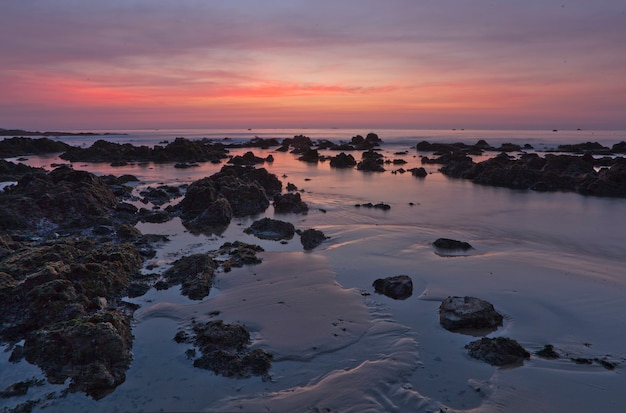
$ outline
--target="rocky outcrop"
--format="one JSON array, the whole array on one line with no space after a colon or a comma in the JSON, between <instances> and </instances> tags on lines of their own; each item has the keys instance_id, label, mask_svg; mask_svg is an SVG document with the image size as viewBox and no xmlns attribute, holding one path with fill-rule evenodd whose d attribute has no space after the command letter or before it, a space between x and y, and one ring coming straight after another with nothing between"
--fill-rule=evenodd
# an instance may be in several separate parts
<instances>
[{"instance_id":1,"label":"rocky outcrop","mask_svg":"<svg viewBox=\"0 0 626 413\"><path fill-rule=\"evenodd\" d=\"M210 256L206 254L195 254L183 257L173 262L171 267L162 274L169 286L180 284L182 286L181 293L193 300L200 300L209 295L214 276L215 266Z\"/></svg>"},{"instance_id":2,"label":"rocky outcrop","mask_svg":"<svg viewBox=\"0 0 626 413\"><path fill-rule=\"evenodd\" d=\"M306 250L310 250L314 249L327 239L328 239L323 232L318 230L312 229L308 229L303 231L299 231L300 239L304 249Z\"/></svg>"},{"instance_id":3,"label":"rocky outcrop","mask_svg":"<svg viewBox=\"0 0 626 413\"><path fill-rule=\"evenodd\" d=\"M350 168L354 167L357 163L355 159L352 155L342 152L335 156L330 159L330 166L337 168Z\"/></svg>"},{"instance_id":4,"label":"rocky outcrop","mask_svg":"<svg viewBox=\"0 0 626 413\"><path fill-rule=\"evenodd\" d=\"M287 240L292 239L295 233L295 229L294 225L288 222L266 218L254 222L251 226L244 230L245 233L251 234L261 239L276 240Z\"/></svg>"},{"instance_id":5,"label":"rocky outcrop","mask_svg":"<svg viewBox=\"0 0 626 413\"><path fill-rule=\"evenodd\" d=\"M496 366L502 366L523 363L524 360L530 358L530 354L516 341L505 337L498 337L496 338L485 338L469 343L466 347L470 356Z\"/></svg>"},{"instance_id":6,"label":"rocky outcrop","mask_svg":"<svg viewBox=\"0 0 626 413\"><path fill-rule=\"evenodd\" d=\"M383 157L380 153L370 150L362 153L362 159L357 165L357 169L361 171L370 172L384 172L385 170L383 166Z\"/></svg>"},{"instance_id":7,"label":"rocky outcrop","mask_svg":"<svg viewBox=\"0 0 626 413\"><path fill-rule=\"evenodd\" d=\"M306 203L302 201L300 193L294 193L278 194L274 196L274 200L273 205L276 213L308 213L308 207Z\"/></svg>"},{"instance_id":8,"label":"rocky outcrop","mask_svg":"<svg viewBox=\"0 0 626 413\"><path fill-rule=\"evenodd\" d=\"M60 153L68 150L71 146L62 142L56 141L46 138L33 138L19 137L14 137L0 140L0 156L3 158L32 155L37 154L56 153Z\"/></svg>"},{"instance_id":9,"label":"rocky outcrop","mask_svg":"<svg viewBox=\"0 0 626 413\"><path fill-rule=\"evenodd\" d=\"M86 171L76 171L69 167L64 166L58 168L47 174L35 174L23 176L9 191L0 192L0 229L30 228L41 231L47 228L54 230L58 228L84 228L111 221L111 216L118 202L117 198L102 179Z\"/></svg>"},{"instance_id":10,"label":"rocky outcrop","mask_svg":"<svg viewBox=\"0 0 626 413\"><path fill-rule=\"evenodd\" d=\"M192 327L192 336L181 330L177 333L175 340L180 343L191 343L198 347L202 355L194 360L194 367L210 370L217 374L229 377L243 378L255 375L260 376L267 376L271 367L272 355L259 349L250 350L248 346L250 342L250 333L243 325L227 324L220 320L203 323L194 323Z\"/></svg>"},{"instance_id":11,"label":"rocky outcrop","mask_svg":"<svg viewBox=\"0 0 626 413\"><path fill-rule=\"evenodd\" d=\"M232 158L228 161L229 164L238 165L246 165L248 166L265 163L266 159L256 156L253 152L249 151L242 155L237 155Z\"/></svg>"},{"instance_id":12,"label":"rocky outcrop","mask_svg":"<svg viewBox=\"0 0 626 413\"><path fill-rule=\"evenodd\" d=\"M129 320L118 312L105 312L96 314L90 317L62 322L32 333L26 339L24 345L24 354L27 361L40 366L50 383L63 384L67 379L71 379L70 390L83 392L95 399L99 399L110 393L119 385L125 381L125 373L130 365L132 358L131 350L132 338Z\"/></svg>"},{"instance_id":13,"label":"rocky outcrop","mask_svg":"<svg viewBox=\"0 0 626 413\"><path fill-rule=\"evenodd\" d=\"M413 289L413 284L411 278L406 275L399 275L376 280L372 284L376 292L397 300L403 300L408 298L412 295Z\"/></svg>"},{"instance_id":14,"label":"rocky outcrop","mask_svg":"<svg viewBox=\"0 0 626 413\"><path fill-rule=\"evenodd\" d=\"M468 330L484 330L489 329L493 330L502 325L503 321L503 316L497 312L492 304L486 301L473 297L455 297L447 297L441 304L439 308L439 320L441 325L446 329L451 331Z\"/></svg>"},{"instance_id":15,"label":"rocky outcrop","mask_svg":"<svg viewBox=\"0 0 626 413\"><path fill-rule=\"evenodd\" d=\"M227 151L221 143L213 143L207 140L193 141L182 138L176 138L173 142L169 142L166 146L156 145L152 148L145 146L134 146L130 144L119 144L101 140L96 141L90 148L70 147L59 157L72 162L145 162L174 162L179 163L192 162L219 162L227 157Z\"/></svg>"},{"instance_id":16,"label":"rocky outcrop","mask_svg":"<svg viewBox=\"0 0 626 413\"><path fill-rule=\"evenodd\" d=\"M16 181L26 175L31 174L41 174L46 172L43 168L36 168L28 166L22 163L16 163L0 159L0 182L5 182Z\"/></svg>"}]
</instances>

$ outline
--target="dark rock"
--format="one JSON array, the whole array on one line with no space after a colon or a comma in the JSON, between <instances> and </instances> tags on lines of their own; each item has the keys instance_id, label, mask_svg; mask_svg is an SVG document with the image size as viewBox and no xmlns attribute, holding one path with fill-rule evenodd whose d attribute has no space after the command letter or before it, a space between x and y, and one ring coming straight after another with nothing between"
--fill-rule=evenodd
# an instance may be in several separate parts
<instances>
[{"instance_id":1,"label":"dark rock","mask_svg":"<svg viewBox=\"0 0 626 413\"><path fill-rule=\"evenodd\" d=\"M572 144L558 145L556 151L560 152L579 153L577 154L588 153L593 153L597 154L606 153L610 153L611 151L608 147L604 147L604 146L597 142L584 142L586 143Z\"/></svg>"},{"instance_id":2,"label":"dark rock","mask_svg":"<svg viewBox=\"0 0 626 413\"><path fill-rule=\"evenodd\" d=\"M439 320L441 325L447 330L454 331L469 329L495 329L503 324L503 316L495 310L492 304L480 299L466 296L467 297L449 297L444 300L439 308Z\"/></svg>"},{"instance_id":3,"label":"dark rock","mask_svg":"<svg viewBox=\"0 0 626 413\"><path fill-rule=\"evenodd\" d=\"M259 246L238 241L232 242L227 242L221 246L217 253L220 255L229 255L229 259L221 262L221 264L225 272L230 271L232 267L243 267L243 265L253 265L261 263L263 261L256 254L265 250Z\"/></svg>"},{"instance_id":4,"label":"dark rock","mask_svg":"<svg viewBox=\"0 0 626 413\"><path fill-rule=\"evenodd\" d=\"M450 239L444 238L440 238L433 242L434 246L440 249L455 250L468 250L473 248L469 243L461 241Z\"/></svg>"},{"instance_id":5,"label":"dark rock","mask_svg":"<svg viewBox=\"0 0 626 413\"><path fill-rule=\"evenodd\" d=\"M370 150L362 153L362 159L357 165L357 169L362 171L371 172L384 172L385 170L383 166L383 157L380 153Z\"/></svg>"},{"instance_id":6,"label":"dark rock","mask_svg":"<svg viewBox=\"0 0 626 413\"><path fill-rule=\"evenodd\" d=\"M59 141L55 141L47 138L37 138L13 137L0 140L0 157L7 158L35 154L58 153L65 151L72 146Z\"/></svg>"},{"instance_id":7,"label":"dark rock","mask_svg":"<svg viewBox=\"0 0 626 413\"><path fill-rule=\"evenodd\" d=\"M262 213L269 207L270 202L264 189L258 181L244 181L243 179L233 176L224 175L219 177L210 177L217 184L216 187L219 192L228 202L232 211L233 216L240 217Z\"/></svg>"},{"instance_id":8,"label":"dark rock","mask_svg":"<svg viewBox=\"0 0 626 413\"><path fill-rule=\"evenodd\" d=\"M331 158L330 163L330 167L343 168L349 168L354 167L357 163L355 159L352 155L342 152L337 155Z\"/></svg>"},{"instance_id":9,"label":"dark rock","mask_svg":"<svg viewBox=\"0 0 626 413\"><path fill-rule=\"evenodd\" d=\"M611 149L613 153L618 153L622 154L626 153L626 143L625 141L621 141L621 142L614 144Z\"/></svg>"},{"instance_id":10,"label":"dark rock","mask_svg":"<svg viewBox=\"0 0 626 413\"><path fill-rule=\"evenodd\" d=\"M26 175L31 174L41 174L46 172L43 168L36 168L25 165L21 163L16 164L12 162L7 161L3 159L0 159L0 182L5 182L16 181L20 178Z\"/></svg>"},{"instance_id":11,"label":"dark rock","mask_svg":"<svg viewBox=\"0 0 626 413\"><path fill-rule=\"evenodd\" d=\"M423 178L427 176L427 171L422 167L418 167L420 168L412 168L407 171L410 171L412 175L416 177Z\"/></svg>"},{"instance_id":12,"label":"dark rock","mask_svg":"<svg viewBox=\"0 0 626 413\"><path fill-rule=\"evenodd\" d=\"M398 275L381 279L377 279L373 282L373 286L376 292L397 300L403 300L411 296L413 291L413 284L411 278L406 275Z\"/></svg>"},{"instance_id":13,"label":"dark rock","mask_svg":"<svg viewBox=\"0 0 626 413\"><path fill-rule=\"evenodd\" d=\"M310 163L316 163L320 161L320 157L317 149L307 149L298 159L298 160Z\"/></svg>"},{"instance_id":14,"label":"dark rock","mask_svg":"<svg viewBox=\"0 0 626 413\"><path fill-rule=\"evenodd\" d=\"M276 213L308 213L308 207L306 203L302 201L300 193L287 193L285 194L278 194L274 196L274 200L273 205Z\"/></svg>"},{"instance_id":15,"label":"dark rock","mask_svg":"<svg viewBox=\"0 0 626 413\"><path fill-rule=\"evenodd\" d=\"M205 324L194 324L193 328L195 335L193 341L200 349L202 356L194 361L194 367L211 370L215 373L228 377L244 378L254 375L267 375L271 367L272 355L259 349L249 350L250 335L247 329L241 325L227 324L220 320L210 321Z\"/></svg>"},{"instance_id":16,"label":"dark rock","mask_svg":"<svg viewBox=\"0 0 626 413\"><path fill-rule=\"evenodd\" d=\"M70 390L83 392L95 399L99 399L110 393L125 380L125 373L132 359L131 349L132 337L129 320L120 313L110 311L97 314L85 319L77 319L53 325L29 335L24 344L26 360L41 367L46 374L49 382L55 384L63 384L67 378L71 379Z\"/></svg>"},{"instance_id":17,"label":"dark rock","mask_svg":"<svg viewBox=\"0 0 626 413\"><path fill-rule=\"evenodd\" d=\"M210 256L206 254L194 254L192 255L183 257L172 263L172 267L165 271L163 275L169 286L180 284L182 285L181 293L193 300L200 300L209 295L214 276L214 265Z\"/></svg>"},{"instance_id":18,"label":"dark rock","mask_svg":"<svg viewBox=\"0 0 626 413\"><path fill-rule=\"evenodd\" d=\"M300 239L304 249L307 250L311 250L319 246L324 240L328 239L323 232L318 230L312 229L308 229L300 232Z\"/></svg>"},{"instance_id":19,"label":"dark rock","mask_svg":"<svg viewBox=\"0 0 626 413\"><path fill-rule=\"evenodd\" d=\"M538 356L545 359L559 359L560 357L559 353L555 351L553 345L549 344L546 344L543 349L536 352L534 353Z\"/></svg>"},{"instance_id":20,"label":"dark rock","mask_svg":"<svg viewBox=\"0 0 626 413\"><path fill-rule=\"evenodd\" d=\"M273 240L292 239L294 235L295 231L294 225L288 222L266 218L256 221L243 232L251 234L259 238Z\"/></svg>"},{"instance_id":21,"label":"dark rock","mask_svg":"<svg viewBox=\"0 0 626 413\"><path fill-rule=\"evenodd\" d=\"M253 152L249 151L242 155L238 155L230 159L228 163L236 165L253 165L265 163L265 159L260 157L255 156Z\"/></svg>"},{"instance_id":22,"label":"dark rock","mask_svg":"<svg viewBox=\"0 0 626 413\"><path fill-rule=\"evenodd\" d=\"M530 354L516 341L508 338L500 337L495 338L485 338L469 343L466 347L468 354L472 357L486 362L492 365L501 366L522 363L526 359L530 359Z\"/></svg>"},{"instance_id":23,"label":"dark rock","mask_svg":"<svg viewBox=\"0 0 626 413\"><path fill-rule=\"evenodd\" d=\"M291 192L298 191L298 190L297 186L292 183L288 183L286 187L287 191Z\"/></svg>"}]
</instances>

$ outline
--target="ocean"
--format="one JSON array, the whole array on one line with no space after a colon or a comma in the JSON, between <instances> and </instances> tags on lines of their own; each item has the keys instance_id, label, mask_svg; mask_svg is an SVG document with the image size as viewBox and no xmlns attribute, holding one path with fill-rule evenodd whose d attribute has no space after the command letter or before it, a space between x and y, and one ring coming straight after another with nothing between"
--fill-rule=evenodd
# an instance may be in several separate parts
<instances>
[{"instance_id":1,"label":"ocean","mask_svg":"<svg viewBox=\"0 0 626 413\"><path fill-rule=\"evenodd\" d=\"M626 199L588 197L564 192L545 193L477 185L441 175L437 165L425 165L429 175L421 180L408 173L392 174L393 164L383 174L331 168L328 162L313 164L299 161L292 154L254 148L255 156L273 155L274 162L262 165L284 182L296 185L309 208L308 214L276 214L271 206L264 214L235 219L222 235L193 235L176 219L162 224L138 223L141 233L166 234L170 239L147 264L153 272L165 271L173 261L185 255L216 250L223 242L238 240L263 246L263 263L218 274L210 296L201 302L182 297L176 287L127 300L141 306L135 314L133 360L124 383L98 402L76 392L38 404L34 411L146 412L163 411L387 412L444 411L500 412L618 411L625 403L626 284ZM388 159L404 158L406 169L422 165L415 144L421 141L474 143L482 138L493 146L508 142L531 145L539 152L562 144L595 141L607 146L626 140L626 131L447 131L311 129L291 130L215 130L125 131L125 135L53 137L74 145L88 146L97 139L151 146L179 137L242 141L257 137L288 138L301 133L315 140L349 141L353 135L376 132L383 141L382 151ZM274 354L270 380L225 378L194 367L184 354L188 347L172 340L178 328L190 325L191 319L204 320L215 310L225 321L242 323L252 331L252 345ZM497 368L469 357L464 347L477 337L447 331L438 324L438 306L447 296L473 296L489 301L505 316L504 325L488 337L513 337L533 355L520 366ZM140 179L135 192L151 186L187 184L219 171L221 164L202 164L199 168L177 169L171 164L132 164L122 167L80 162L72 166L99 174L133 174ZM330 238L311 252L304 251L297 237L286 243L259 239L242 231L263 216L290 222L298 229L316 228ZM373 280L401 274L412 277L414 292L407 300L396 300L374 293ZM25 362L8 363L9 353L0 351L0 389L25 378L44 377L39 369ZM464 254L441 255L431 243L441 237L467 241L475 248ZM31 388L26 396L0 401L0 408L55 392L60 395L64 385L48 385ZM50 168L51 163L66 163L55 155L27 157L26 164ZM549 361L533 354L550 343L563 357ZM601 363L579 364L572 359L607 360L618 363L616 370L607 370ZM367 202L389 204L389 210L354 207ZM251 149L236 149L233 156Z\"/></svg>"}]
</instances>

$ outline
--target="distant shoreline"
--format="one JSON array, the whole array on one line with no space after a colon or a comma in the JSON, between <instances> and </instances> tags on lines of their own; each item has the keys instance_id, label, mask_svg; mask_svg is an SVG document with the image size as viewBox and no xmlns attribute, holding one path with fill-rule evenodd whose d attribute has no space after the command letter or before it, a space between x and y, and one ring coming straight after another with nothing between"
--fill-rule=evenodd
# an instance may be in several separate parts
<instances>
[{"instance_id":1,"label":"distant shoreline","mask_svg":"<svg viewBox=\"0 0 626 413\"><path fill-rule=\"evenodd\" d=\"M120 135L127 135L127 133L118 133L108 132L104 133L84 132L68 132L48 131L44 132L36 131L29 131L17 129L4 129L0 128L0 136L97 136Z\"/></svg>"}]
</instances>

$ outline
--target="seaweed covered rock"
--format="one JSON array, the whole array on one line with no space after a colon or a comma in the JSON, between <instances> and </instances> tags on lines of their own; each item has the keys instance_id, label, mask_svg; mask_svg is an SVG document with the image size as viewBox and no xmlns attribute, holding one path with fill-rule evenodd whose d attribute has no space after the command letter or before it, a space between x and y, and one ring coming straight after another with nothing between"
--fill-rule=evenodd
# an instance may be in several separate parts
<instances>
[{"instance_id":1,"label":"seaweed covered rock","mask_svg":"<svg viewBox=\"0 0 626 413\"><path fill-rule=\"evenodd\" d=\"M222 245L217 252L220 255L229 255L228 259L220 261L219 262L226 273L234 267L239 268L245 265L254 265L262 262L261 258L257 257L256 253L264 251L264 249L258 245L250 244L238 241L233 242L227 242Z\"/></svg>"},{"instance_id":2,"label":"seaweed covered rock","mask_svg":"<svg viewBox=\"0 0 626 413\"><path fill-rule=\"evenodd\" d=\"M103 180L95 175L85 171L76 171L69 167L62 166L46 174L35 174L23 176L11 190L0 194L0 208L9 213L22 216L19 225L41 231L48 227L51 231L56 228L86 228L97 224L103 220L108 220L118 202L117 198ZM3 226L1 229L15 229L17 225L0 220Z\"/></svg>"},{"instance_id":3,"label":"seaweed covered rock","mask_svg":"<svg viewBox=\"0 0 626 413\"><path fill-rule=\"evenodd\" d=\"M262 185L257 180L249 181L230 175L215 177L211 177L212 181L216 183L217 191L227 200L232 210L233 216L240 217L262 213L269 207L270 202Z\"/></svg>"},{"instance_id":4,"label":"seaweed covered rock","mask_svg":"<svg viewBox=\"0 0 626 413\"><path fill-rule=\"evenodd\" d=\"M210 178L204 178L192 183L188 188L184 198L180 202L177 207L181 212L181 217L183 225L193 231L222 233L230 222L232 218L233 214L231 206L227 199L218 191L216 183Z\"/></svg>"},{"instance_id":5,"label":"seaweed covered rock","mask_svg":"<svg viewBox=\"0 0 626 413\"><path fill-rule=\"evenodd\" d=\"M193 300L199 300L209 295L213 280L215 267L210 256L206 254L195 254L183 257L173 262L172 267L167 270L163 275L169 286L181 284L182 288L181 293Z\"/></svg>"},{"instance_id":6,"label":"seaweed covered rock","mask_svg":"<svg viewBox=\"0 0 626 413\"><path fill-rule=\"evenodd\" d=\"M220 320L216 320L205 323L194 323L192 327L193 336L181 331L175 336L176 342L187 342L195 344L201 351L202 355L194 361L194 367L210 370L217 374L228 377L245 378L254 375L267 376L271 367L272 355L259 349L250 350L248 346L250 342L250 333L243 325L227 324Z\"/></svg>"},{"instance_id":7,"label":"seaweed covered rock","mask_svg":"<svg viewBox=\"0 0 626 413\"><path fill-rule=\"evenodd\" d=\"M398 275L396 276L389 277L382 279L376 279L372 284L376 292L397 300L403 300L411 296L413 291L413 284L411 278L406 275Z\"/></svg>"},{"instance_id":8,"label":"seaweed covered rock","mask_svg":"<svg viewBox=\"0 0 626 413\"><path fill-rule=\"evenodd\" d=\"M466 347L468 354L472 357L486 362L492 365L499 366L522 363L525 359L529 359L530 355L517 341L503 337L485 338L469 343Z\"/></svg>"},{"instance_id":9,"label":"seaweed covered rock","mask_svg":"<svg viewBox=\"0 0 626 413\"><path fill-rule=\"evenodd\" d=\"M43 168L37 168L28 166L22 163L16 163L0 159L0 182L5 182L16 181L25 175L30 174L36 173L41 174L46 172Z\"/></svg>"},{"instance_id":10,"label":"seaweed covered rock","mask_svg":"<svg viewBox=\"0 0 626 413\"><path fill-rule=\"evenodd\" d=\"M294 225L288 222L266 218L254 222L251 226L244 230L245 233L251 234L261 239L276 240L287 240L293 238L295 231Z\"/></svg>"},{"instance_id":11,"label":"seaweed covered rock","mask_svg":"<svg viewBox=\"0 0 626 413\"><path fill-rule=\"evenodd\" d=\"M439 322L446 330L455 331L467 329L494 329L503 324L503 316L497 312L492 304L486 301L473 297L451 297L445 299L441 304L439 308Z\"/></svg>"},{"instance_id":12,"label":"seaweed covered rock","mask_svg":"<svg viewBox=\"0 0 626 413\"><path fill-rule=\"evenodd\" d=\"M41 367L50 383L61 384L70 378L70 390L84 392L95 399L100 399L113 391L117 386L125 381L125 373L132 359L131 349L132 337L129 320L119 312L109 311L84 318L58 323L41 330L34 332L27 337L24 344L24 354L27 361Z\"/></svg>"}]
</instances>

